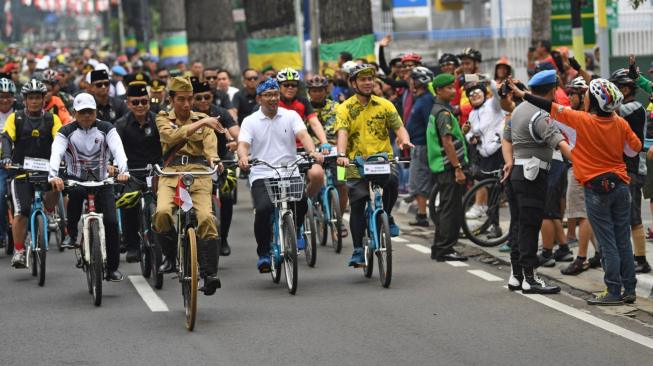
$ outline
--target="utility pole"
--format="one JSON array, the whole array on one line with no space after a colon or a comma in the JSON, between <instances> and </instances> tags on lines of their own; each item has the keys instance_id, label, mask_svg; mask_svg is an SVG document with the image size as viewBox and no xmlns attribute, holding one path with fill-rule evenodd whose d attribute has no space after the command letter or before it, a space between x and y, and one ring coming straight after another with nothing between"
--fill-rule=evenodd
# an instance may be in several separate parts
<instances>
[{"instance_id":1,"label":"utility pole","mask_svg":"<svg viewBox=\"0 0 653 366\"><path fill-rule=\"evenodd\" d=\"M303 15L301 9L301 0L294 0L294 11L295 15L296 31L299 44L300 51L302 63L304 62L304 50L303 27Z\"/></svg>"},{"instance_id":2,"label":"utility pole","mask_svg":"<svg viewBox=\"0 0 653 366\"><path fill-rule=\"evenodd\" d=\"M610 75L609 66L610 51L607 19L606 0L597 0L598 20L598 25L599 29L598 34L598 41L600 52L600 73L602 78L609 78Z\"/></svg>"},{"instance_id":3,"label":"utility pole","mask_svg":"<svg viewBox=\"0 0 653 366\"><path fill-rule=\"evenodd\" d=\"M317 0L309 0L310 16L310 20L311 50L311 71L316 74L319 73L320 69L319 38L319 6Z\"/></svg>"},{"instance_id":4,"label":"utility pole","mask_svg":"<svg viewBox=\"0 0 653 366\"><path fill-rule=\"evenodd\" d=\"M584 42L584 38L581 15L581 0L571 0L571 12L572 34L572 42L573 46L574 56L581 66L585 68Z\"/></svg>"},{"instance_id":5,"label":"utility pole","mask_svg":"<svg viewBox=\"0 0 653 366\"><path fill-rule=\"evenodd\" d=\"M124 17L122 5L122 0L118 0L117 7L118 5L118 17L119 39L119 48L121 53L124 53L125 49L125 45L124 24Z\"/></svg>"}]
</instances>

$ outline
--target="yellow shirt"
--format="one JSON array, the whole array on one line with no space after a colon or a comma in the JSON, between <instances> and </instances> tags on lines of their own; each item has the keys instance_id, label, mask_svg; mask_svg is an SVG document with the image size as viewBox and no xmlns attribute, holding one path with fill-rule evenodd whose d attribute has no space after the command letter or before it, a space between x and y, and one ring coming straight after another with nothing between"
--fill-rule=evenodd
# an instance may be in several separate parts
<instances>
[{"instance_id":1,"label":"yellow shirt","mask_svg":"<svg viewBox=\"0 0 653 366\"><path fill-rule=\"evenodd\" d=\"M208 127L203 127L197 130L189 137L187 136L188 126L192 123L200 120L206 116L205 114L192 111L189 120L181 120L177 118L174 111L166 112L161 110L156 118L156 123L160 136L162 148L164 154L168 152L170 148L180 143L185 143L175 155L203 156L208 161L213 161L218 159L217 148L217 138L213 130Z\"/></svg>"}]
</instances>

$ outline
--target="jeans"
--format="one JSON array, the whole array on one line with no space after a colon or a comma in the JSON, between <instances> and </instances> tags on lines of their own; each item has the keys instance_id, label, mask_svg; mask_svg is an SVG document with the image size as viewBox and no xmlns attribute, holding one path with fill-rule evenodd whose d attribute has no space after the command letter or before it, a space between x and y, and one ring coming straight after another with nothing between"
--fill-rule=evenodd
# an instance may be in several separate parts
<instances>
[{"instance_id":1,"label":"jeans","mask_svg":"<svg viewBox=\"0 0 653 366\"><path fill-rule=\"evenodd\" d=\"M7 221L7 212L8 208L7 201L5 198L7 191L7 182L8 172L4 169L0 167L0 241L4 240L8 224Z\"/></svg>"},{"instance_id":2,"label":"jeans","mask_svg":"<svg viewBox=\"0 0 653 366\"><path fill-rule=\"evenodd\" d=\"M602 254L602 264L604 271L604 281L610 294L614 296L621 296L621 286L626 294L635 294L636 281L634 266L634 259L631 244L630 210L631 198L628 185L621 183L609 194L599 194L585 187L585 200L588 217Z\"/></svg>"}]
</instances>

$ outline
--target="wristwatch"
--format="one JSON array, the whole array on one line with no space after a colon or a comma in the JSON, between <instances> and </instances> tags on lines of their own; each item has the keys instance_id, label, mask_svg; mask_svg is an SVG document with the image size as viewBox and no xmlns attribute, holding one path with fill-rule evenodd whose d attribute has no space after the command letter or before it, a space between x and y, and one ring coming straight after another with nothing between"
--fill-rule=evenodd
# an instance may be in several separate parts
<instances>
[{"instance_id":1,"label":"wristwatch","mask_svg":"<svg viewBox=\"0 0 653 366\"><path fill-rule=\"evenodd\" d=\"M340 157L346 158L347 157L346 153L339 152L337 156Z\"/></svg>"}]
</instances>

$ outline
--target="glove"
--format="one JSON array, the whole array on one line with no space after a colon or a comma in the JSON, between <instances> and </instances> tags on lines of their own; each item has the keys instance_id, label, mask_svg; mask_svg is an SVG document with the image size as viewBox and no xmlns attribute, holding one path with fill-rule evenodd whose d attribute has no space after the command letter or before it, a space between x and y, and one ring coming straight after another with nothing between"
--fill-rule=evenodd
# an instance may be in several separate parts
<instances>
[{"instance_id":1,"label":"glove","mask_svg":"<svg viewBox=\"0 0 653 366\"><path fill-rule=\"evenodd\" d=\"M638 73L636 64L631 64L629 67L628 77L634 80L637 80L639 77L639 73Z\"/></svg>"},{"instance_id":2,"label":"glove","mask_svg":"<svg viewBox=\"0 0 653 366\"><path fill-rule=\"evenodd\" d=\"M568 59L569 61L569 63L572 68L577 71L580 71L581 67L581 66L575 58L576 57L572 57Z\"/></svg>"}]
</instances>

